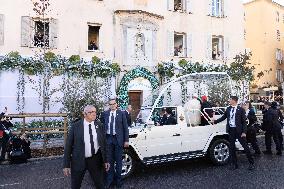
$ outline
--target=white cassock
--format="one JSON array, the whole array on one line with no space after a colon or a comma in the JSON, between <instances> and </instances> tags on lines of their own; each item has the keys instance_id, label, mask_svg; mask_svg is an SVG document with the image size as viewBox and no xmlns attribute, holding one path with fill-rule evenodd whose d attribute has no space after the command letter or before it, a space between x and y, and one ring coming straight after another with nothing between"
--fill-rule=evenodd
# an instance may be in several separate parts
<instances>
[{"instance_id":1,"label":"white cassock","mask_svg":"<svg viewBox=\"0 0 284 189\"><path fill-rule=\"evenodd\" d=\"M194 126L201 124L201 112L200 114L201 106L200 101L195 98L190 100L184 105L185 111L185 112L187 123L189 123Z\"/></svg>"}]
</instances>

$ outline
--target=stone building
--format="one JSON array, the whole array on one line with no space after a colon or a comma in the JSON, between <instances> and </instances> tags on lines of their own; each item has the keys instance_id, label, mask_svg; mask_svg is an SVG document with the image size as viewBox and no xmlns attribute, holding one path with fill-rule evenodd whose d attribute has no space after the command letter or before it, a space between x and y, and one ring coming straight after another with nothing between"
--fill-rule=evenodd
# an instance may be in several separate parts
<instances>
[{"instance_id":1,"label":"stone building","mask_svg":"<svg viewBox=\"0 0 284 189\"><path fill-rule=\"evenodd\" d=\"M181 58L194 62L225 64L232 62L235 55L243 51L245 46L243 35L244 30L243 5L239 0L113 0L95 0L71 1L63 0L59 1L51 0L44 19L40 18L33 9L32 0L16 0L10 1L0 0L0 54L6 54L12 51L18 51L21 55L30 56L44 46L53 52L68 57L75 54L88 59L94 56L111 59L120 64L122 71L114 84L117 91L124 76L129 78L123 89L136 109L140 107L144 97L151 92L156 80L150 80L149 77L157 78L155 66L160 62L172 60L178 62ZM46 32L46 39L41 37ZM132 75L136 71L141 74ZM48 28L44 32L41 28Z\"/></svg>"},{"instance_id":2,"label":"stone building","mask_svg":"<svg viewBox=\"0 0 284 189\"><path fill-rule=\"evenodd\" d=\"M281 5L271 0L256 0L244 4L245 12L244 16L245 24L245 29L244 36L245 40L246 50L247 51L252 53L251 63L256 67L255 73L256 81L252 87L252 92L262 96L266 96L270 95L272 97L273 94L279 95L283 92L279 90L283 81L283 73L284 67L283 63L284 59L283 53L284 47L283 39L284 41L284 6ZM257 78L257 74L263 72L262 77Z\"/></svg>"}]
</instances>

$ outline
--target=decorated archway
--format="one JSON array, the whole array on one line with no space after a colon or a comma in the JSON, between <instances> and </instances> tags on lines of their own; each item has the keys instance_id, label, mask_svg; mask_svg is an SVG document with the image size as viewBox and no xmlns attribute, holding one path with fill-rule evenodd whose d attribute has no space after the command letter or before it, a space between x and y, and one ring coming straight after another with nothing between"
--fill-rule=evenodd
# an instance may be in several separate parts
<instances>
[{"instance_id":1,"label":"decorated archway","mask_svg":"<svg viewBox=\"0 0 284 189\"><path fill-rule=\"evenodd\" d=\"M149 71L148 69L142 67L138 67L126 73L123 77L120 83L120 84L117 95L118 97L118 101L119 107L123 108L122 109L126 108L127 105L129 100L128 93L128 85L130 81L136 78L141 77L145 78L146 79L151 83L152 89L156 89L158 87L159 83L158 79L156 78L154 74Z\"/></svg>"}]
</instances>

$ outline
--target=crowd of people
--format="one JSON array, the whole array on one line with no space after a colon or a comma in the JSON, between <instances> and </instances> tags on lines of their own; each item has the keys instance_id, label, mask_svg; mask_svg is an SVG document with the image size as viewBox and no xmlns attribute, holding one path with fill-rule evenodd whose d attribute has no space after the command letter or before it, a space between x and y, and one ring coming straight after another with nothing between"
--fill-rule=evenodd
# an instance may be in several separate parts
<instances>
[{"instance_id":1,"label":"crowd of people","mask_svg":"<svg viewBox=\"0 0 284 189\"><path fill-rule=\"evenodd\" d=\"M72 123L65 146L64 155L63 172L65 176L71 175L71 188L80 188L84 175L87 169L97 189L109 188L115 184L119 189L123 184L121 176L122 168L122 160L123 148L129 148L129 127L131 124L131 116L132 108L130 104L125 111L120 110L115 99L109 99L109 109L100 114L100 120L97 116L97 109L91 105L87 105L83 111L83 118ZM211 104L208 100L207 96L202 96L200 100L197 95L193 95L192 102L201 109L200 126L211 124L216 124L227 119L226 130L229 136L229 140L231 156L231 161L233 169L237 169L238 167L235 142L237 138L244 149L249 162L248 170L253 170L255 166L253 155L248 145L250 143L254 151L254 156L260 156L262 153L259 146L256 135L259 128L265 132L265 140L266 150L262 152L265 154L272 154L272 137L276 147L276 155L282 155L283 145L283 137L281 131L283 123L283 117L277 102L264 102L263 117L263 121L261 125L258 124L255 110L252 106L250 101L246 101L238 105L238 97L232 95L229 101L229 105L219 119L214 120L213 116L214 112ZM14 144L9 147L12 137L10 129L13 125L5 114L7 111L7 107L4 112L0 114L0 138L1 160L5 159L6 152L11 155L14 150L10 148L21 148L27 158L30 158L30 153L29 142L24 131L19 135L13 137ZM176 116L171 108L163 108L157 126L177 124Z\"/></svg>"},{"instance_id":2,"label":"crowd of people","mask_svg":"<svg viewBox=\"0 0 284 189\"><path fill-rule=\"evenodd\" d=\"M238 97L232 96L229 102L230 106L226 110L223 116L212 122L215 124L227 119L227 132L229 135L230 148L232 156L232 165L234 170L238 168L235 143L236 139L240 142L247 156L249 163L249 170L253 170L255 166L254 165L254 160L247 143L250 143L254 151L254 156L259 156L261 153L257 140L256 135L258 129L262 129L265 133L265 142L266 150L262 152L265 154L271 155L273 154L271 148L272 144L271 139L272 137L276 147L276 155L282 156L283 144L283 136L281 130L283 127L283 116L279 108L279 104L276 102L272 102L264 101L263 118L261 126L258 124L255 110L252 106L250 101L243 102L238 106Z\"/></svg>"},{"instance_id":3,"label":"crowd of people","mask_svg":"<svg viewBox=\"0 0 284 189\"><path fill-rule=\"evenodd\" d=\"M0 163L6 160L7 159L12 163L19 163L28 161L26 160L30 158L31 158L31 154L30 143L24 130L23 130L18 134L13 134L12 131L13 125L9 116L6 116L7 111L7 107L6 106L4 110L0 115Z\"/></svg>"}]
</instances>

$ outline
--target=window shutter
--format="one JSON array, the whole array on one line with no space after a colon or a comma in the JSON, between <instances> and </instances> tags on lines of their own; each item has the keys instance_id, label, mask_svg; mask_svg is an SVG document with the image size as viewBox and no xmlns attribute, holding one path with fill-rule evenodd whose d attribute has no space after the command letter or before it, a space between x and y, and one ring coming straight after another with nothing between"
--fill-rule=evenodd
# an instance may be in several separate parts
<instances>
[{"instance_id":1,"label":"window shutter","mask_svg":"<svg viewBox=\"0 0 284 189\"><path fill-rule=\"evenodd\" d=\"M207 7L208 5L207 9L208 7L208 16L211 16L212 14L212 10L213 6L212 8L213 4L211 3L215 0L209 0L208 3Z\"/></svg>"},{"instance_id":2,"label":"window shutter","mask_svg":"<svg viewBox=\"0 0 284 189\"><path fill-rule=\"evenodd\" d=\"M192 3L193 5L192 0L184 0L186 1L185 6L186 4L186 12L190 14L192 13Z\"/></svg>"},{"instance_id":3,"label":"window shutter","mask_svg":"<svg viewBox=\"0 0 284 189\"><path fill-rule=\"evenodd\" d=\"M228 60L230 55L229 50L230 46L229 42L229 38L227 37L226 36L224 43L224 55L223 53L224 56L224 60Z\"/></svg>"},{"instance_id":4,"label":"window shutter","mask_svg":"<svg viewBox=\"0 0 284 189\"><path fill-rule=\"evenodd\" d=\"M100 27L99 31L98 42L99 46L98 50L102 52L103 52L103 43L101 35L102 37L102 27Z\"/></svg>"},{"instance_id":5,"label":"window shutter","mask_svg":"<svg viewBox=\"0 0 284 189\"><path fill-rule=\"evenodd\" d=\"M212 36L213 35L209 34L208 33L206 41L207 43L207 47L205 48L206 50L205 54L207 58L208 59L212 59Z\"/></svg>"},{"instance_id":6,"label":"window shutter","mask_svg":"<svg viewBox=\"0 0 284 189\"><path fill-rule=\"evenodd\" d=\"M187 35L187 57L191 58L192 56L192 46L193 48L192 41L192 34L190 33L188 34Z\"/></svg>"},{"instance_id":7,"label":"window shutter","mask_svg":"<svg viewBox=\"0 0 284 189\"><path fill-rule=\"evenodd\" d=\"M167 7L169 11L173 11L174 9L174 0L167 0Z\"/></svg>"},{"instance_id":8,"label":"window shutter","mask_svg":"<svg viewBox=\"0 0 284 189\"><path fill-rule=\"evenodd\" d=\"M55 19L51 18L49 24L49 47L52 48L57 48L58 38L58 19Z\"/></svg>"},{"instance_id":9,"label":"window shutter","mask_svg":"<svg viewBox=\"0 0 284 189\"><path fill-rule=\"evenodd\" d=\"M168 31L167 33L168 37L167 35L168 45L168 56L172 57L173 55L174 57L174 32L172 31Z\"/></svg>"},{"instance_id":10,"label":"window shutter","mask_svg":"<svg viewBox=\"0 0 284 189\"><path fill-rule=\"evenodd\" d=\"M32 25L32 21L31 17L27 16L22 16L21 19L21 46L24 47L29 47L31 44L31 35Z\"/></svg>"},{"instance_id":11,"label":"window shutter","mask_svg":"<svg viewBox=\"0 0 284 189\"><path fill-rule=\"evenodd\" d=\"M229 11L230 10L228 6L229 6L229 0L223 0L221 1L222 3L222 7L223 15L224 17L228 17Z\"/></svg>"},{"instance_id":12,"label":"window shutter","mask_svg":"<svg viewBox=\"0 0 284 189\"><path fill-rule=\"evenodd\" d=\"M4 15L2 14L0 14L0 45L4 45Z\"/></svg>"}]
</instances>

